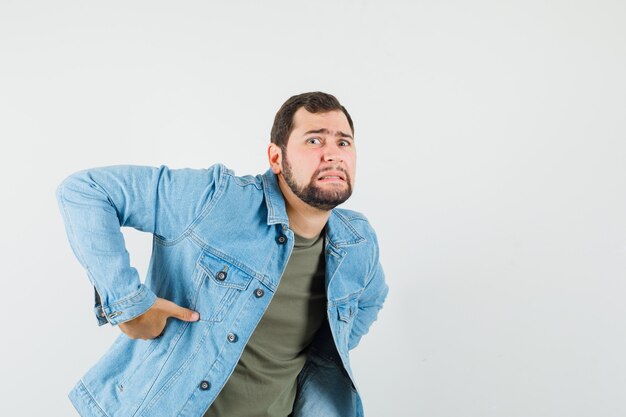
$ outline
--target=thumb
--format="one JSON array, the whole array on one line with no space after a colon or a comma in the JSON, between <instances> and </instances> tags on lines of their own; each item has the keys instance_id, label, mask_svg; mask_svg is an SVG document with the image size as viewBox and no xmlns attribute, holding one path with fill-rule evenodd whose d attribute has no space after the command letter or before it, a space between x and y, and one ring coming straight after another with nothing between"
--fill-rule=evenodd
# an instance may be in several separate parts
<instances>
[{"instance_id":1,"label":"thumb","mask_svg":"<svg viewBox=\"0 0 626 417\"><path fill-rule=\"evenodd\" d=\"M191 322L199 320L200 317L198 312L179 306L173 302L165 300L164 306L169 316L179 319L179 320Z\"/></svg>"}]
</instances>

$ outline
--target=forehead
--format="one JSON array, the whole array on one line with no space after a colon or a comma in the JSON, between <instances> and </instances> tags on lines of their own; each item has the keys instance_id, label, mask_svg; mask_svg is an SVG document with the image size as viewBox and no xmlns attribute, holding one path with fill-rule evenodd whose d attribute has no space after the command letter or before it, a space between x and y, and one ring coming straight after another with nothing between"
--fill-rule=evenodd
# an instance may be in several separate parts
<instances>
[{"instance_id":1,"label":"forehead","mask_svg":"<svg viewBox=\"0 0 626 417\"><path fill-rule=\"evenodd\" d=\"M294 113L292 132L305 132L311 130L315 130L323 128L333 131L340 131L351 134L352 132L347 118L343 112L339 110L333 110L328 112L318 113L312 113L301 107Z\"/></svg>"}]
</instances>

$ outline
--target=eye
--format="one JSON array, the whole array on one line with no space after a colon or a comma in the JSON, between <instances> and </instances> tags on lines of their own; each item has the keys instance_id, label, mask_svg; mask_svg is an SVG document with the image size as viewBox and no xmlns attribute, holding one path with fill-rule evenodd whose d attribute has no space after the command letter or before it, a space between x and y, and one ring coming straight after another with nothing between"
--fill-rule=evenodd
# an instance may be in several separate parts
<instances>
[{"instance_id":1,"label":"eye","mask_svg":"<svg viewBox=\"0 0 626 417\"><path fill-rule=\"evenodd\" d=\"M308 138L306 141L306 143L315 145L320 144L321 144L321 142L320 138L316 137L312 137L314 138Z\"/></svg>"},{"instance_id":2,"label":"eye","mask_svg":"<svg viewBox=\"0 0 626 417\"><path fill-rule=\"evenodd\" d=\"M347 140L340 140L339 142L339 146L344 147L351 146L351 142L350 142Z\"/></svg>"}]
</instances>

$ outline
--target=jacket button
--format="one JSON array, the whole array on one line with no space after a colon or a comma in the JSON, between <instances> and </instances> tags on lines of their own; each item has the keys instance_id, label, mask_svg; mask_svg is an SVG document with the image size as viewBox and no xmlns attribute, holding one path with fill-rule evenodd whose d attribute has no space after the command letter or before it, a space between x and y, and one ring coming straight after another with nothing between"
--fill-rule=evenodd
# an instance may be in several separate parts
<instances>
[{"instance_id":1,"label":"jacket button","mask_svg":"<svg viewBox=\"0 0 626 417\"><path fill-rule=\"evenodd\" d=\"M224 271L220 271L216 274L216 278L220 281L224 281L226 279L227 275L228 274Z\"/></svg>"},{"instance_id":2,"label":"jacket button","mask_svg":"<svg viewBox=\"0 0 626 417\"><path fill-rule=\"evenodd\" d=\"M200 389L203 390L208 390L210 387L210 385L208 381L201 381L200 385Z\"/></svg>"},{"instance_id":3,"label":"jacket button","mask_svg":"<svg viewBox=\"0 0 626 417\"><path fill-rule=\"evenodd\" d=\"M227 338L229 342L233 343L237 341L237 337L236 334L232 333L228 333Z\"/></svg>"},{"instance_id":4,"label":"jacket button","mask_svg":"<svg viewBox=\"0 0 626 417\"><path fill-rule=\"evenodd\" d=\"M278 236L277 241L281 245L287 242L287 238L286 236L281 234L281 235Z\"/></svg>"},{"instance_id":5,"label":"jacket button","mask_svg":"<svg viewBox=\"0 0 626 417\"><path fill-rule=\"evenodd\" d=\"M257 298L259 298L263 297L264 293L264 290L260 288L257 288L254 293Z\"/></svg>"}]
</instances>

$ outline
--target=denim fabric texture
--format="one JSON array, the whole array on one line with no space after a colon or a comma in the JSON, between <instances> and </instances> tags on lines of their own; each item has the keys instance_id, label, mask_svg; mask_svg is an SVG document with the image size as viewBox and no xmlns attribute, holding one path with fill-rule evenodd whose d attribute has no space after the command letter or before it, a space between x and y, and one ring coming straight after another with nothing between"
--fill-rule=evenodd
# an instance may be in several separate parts
<instances>
[{"instance_id":1,"label":"denim fabric texture","mask_svg":"<svg viewBox=\"0 0 626 417\"><path fill-rule=\"evenodd\" d=\"M133 319L148 310L158 296L199 312L200 321L185 322L170 318L161 337L150 340L133 340L122 333L105 354L78 382L68 396L82 417L201 417L229 378L248 340L272 299L293 248L294 239L276 176L269 170L263 175L239 177L220 163L205 169L170 169L166 167L114 166L80 171L68 177L57 189L57 197L71 247L96 290L95 314L99 324L117 324ZM343 209L333 209L326 227L326 263L327 331L320 331L298 380L298 394L292 416L363 416L363 410L349 360L349 351L355 347L377 316L387 294L375 233L363 214ZM153 234L152 255L144 284L130 263L120 228L126 226Z\"/></svg>"}]
</instances>

